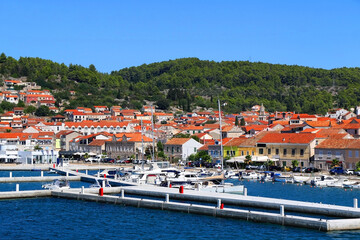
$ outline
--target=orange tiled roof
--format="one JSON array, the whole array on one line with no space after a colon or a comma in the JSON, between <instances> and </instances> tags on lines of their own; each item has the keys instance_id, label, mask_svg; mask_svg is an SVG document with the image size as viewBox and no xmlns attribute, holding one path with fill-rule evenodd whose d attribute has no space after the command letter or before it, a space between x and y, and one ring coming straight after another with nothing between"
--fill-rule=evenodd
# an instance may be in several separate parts
<instances>
[{"instance_id":1,"label":"orange tiled roof","mask_svg":"<svg viewBox=\"0 0 360 240\"><path fill-rule=\"evenodd\" d=\"M182 145L191 139L192 138L173 138L169 140L164 144L171 145Z\"/></svg>"},{"instance_id":2,"label":"orange tiled roof","mask_svg":"<svg viewBox=\"0 0 360 240\"><path fill-rule=\"evenodd\" d=\"M303 144L307 144L309 143L316 138L316 134L310 134L312 133L304 134L306 133L301 134L295 133L268 133L257 142L260 143L284 143Z\"/></svg>"}]
</instances>

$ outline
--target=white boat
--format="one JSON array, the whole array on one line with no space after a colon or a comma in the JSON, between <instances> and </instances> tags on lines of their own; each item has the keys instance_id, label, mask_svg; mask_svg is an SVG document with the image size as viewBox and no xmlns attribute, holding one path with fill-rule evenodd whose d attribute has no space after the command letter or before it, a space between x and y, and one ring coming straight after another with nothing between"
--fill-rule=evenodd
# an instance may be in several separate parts
<instances>
[{"instance_id":1,"label":"white boat","mask_svg":"<svg viewBox=\"0 0 360 240\"><path fill-rule=\"evenodd\" d=\"M259 175L255 172L243 172L242 174L242 178L245 179L258 179Z\"/></svg>"},{"instance_id":2,"label":"white boat","mask_svg":"<svg viewBox=\"0 0 360 240\"><path fill-rule=\"evenodd\" d=\"M294 183L294 181L293 176L286 174L285 175L281 174L275 174L273 180L274 178L274 182L290 183Z\"/></svg>"},{"instance_id":3,"label":"white boat","mask_svg":"<svg viewBox=\"0 0 360 240\"><path fill-rule=\"evenodd\" d=\"M195 189L199 191L211 192L226 193L237 193L242 194L244 191L244 185L234 185L231 183L219 184L214 184L214 183L210 181L206 181L204 182L196 183L195 185Z\"/></svg>"},{"instance_id":4,"label":"white boat","mask_svg":"<svg viewBox=\"0 0 360 240\"><path fill-rule=\"evenodd\" d=\"M175 176L177 177L167 177L166 180L170 182L173 186L180 185L188 185L198 181L202 179L198 177L196 173L192 172L180 172Z\"/></svg>"},{"instance_id":5,"label":"white boat","mask_svg":"<svg viewBox=\"0 0 360 240\"><path fill-rule=\"evenodd\" d=\"M230 170L226 170L225 173L225 178L235 179L239 178L234 171Z\"/></svg>"},{"instance_id":6,"label":"white boat","mask_svg":"<svg viewBox=\"0 0 360 240\"><path fill-rule=\"evenodd\" d=\"M69 181L56 179L54 180L50 183L42 185L42 188L50 190L55 190L70 189Z\"/></svg>"},{"instance_id":7,"label":"white boat","mask_svg":"<svg viewBox=\"0 0 360 240\"><path fill-rule=\"evenodd\" d=\"M327 186L330 187L344 187L344 185L347 185L356 183L356 181L352 181L348 179L340 179L337 181L332 183L328 183Z\"/></svg>"},{"instance_id":8,"label":"white boat","mask_svg":"<svg viewBox=\"0 0 360 240\"><path fill-rule=\"evenodd\" d=\"M313 186L326 187L327 187L328 184L331 184L336 182L340 180L331 176L327 176L323 175L324 176L320 176L313 178L315 179L311 181L311 183Z\"/></svg>"},{"instance_id":9,"label":"white boat","mask_svg":"<svg viewBox=\"0 0 360 240\"><path fill-rule=\"evenodd\" d=\"M299 183L303 184L304 183L310 179L310 177L306 176L293 176L293 179L294 183Z\"/></svg>"},{"instance_id":10,"label":"white boat","mask_svg":"<svg viewBox=\"0 0 360 240\"><path fill-rule=\"evenodd\" d=\"M101 185L98 179L95 179L95 183L90 185L90 188L102 188L103 186L101 181ZM100 180L106 182L104 183L105 187L112 187L109 183L108 179L104 179Z\"/></svg>"},{"instance_id":11,"label":"white boat","mask_svg":"<svg viewBox=\"0 0 360 240\"><path fill-rule=\"evenodd\" d=\"M260 177L260 181L267 182L272 182L273 181L273 177L270 176L272 175L266 174L265 174Z\"/></svg>"},{"instance_id":12,"label":"white boat","mask_svg":"<svg viewBox=\"0 0 360 240\"><path fill-rule=\"evenodd\" d=\"M343 184L344 189L345 188L349 188L360 189L360 182L354 182L356 183Z\"/></svg>"}]
</instances>

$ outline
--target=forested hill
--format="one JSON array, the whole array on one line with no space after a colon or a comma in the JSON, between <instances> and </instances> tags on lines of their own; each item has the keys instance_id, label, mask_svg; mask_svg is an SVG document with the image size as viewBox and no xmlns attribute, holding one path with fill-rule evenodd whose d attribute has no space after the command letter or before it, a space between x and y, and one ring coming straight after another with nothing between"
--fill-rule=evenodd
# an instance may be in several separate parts
<instances>
[{"instance_id":1,"label":"forested hill","mask_svg":"<svg viewBox=\"0 0 360 240\"><path fill-rule=\"evenodd\" d=\"M0 59L0 74L5 78L27 76L29 81L33 81L44 88L52 91L58 102L65 100L69 101L68 108L79 106L105 105L110 106L118 104L124 107L141 108L144 100L155 101L160 108L166 109L170 106L179 107L188 112L198 106L205 108L210 107L216 107L217 98L227 102L226 112L236 112L248 109L253 105L263 103L268 111L285 111L285 110L308 113L323 113L334 107L350 108L360 104L360 68L343 68L328 70L307 67L262 63L254 63L246 61L227 61L221 62L205 61L194 58L187 58L167 61L123 69L109 73L99 73L92 64L88 68L71 64L69 66L38 58L21 58L17 60L2 53ZM71 97L69 91L76 91L76 98Z\"/></svg>"}]
</instances>

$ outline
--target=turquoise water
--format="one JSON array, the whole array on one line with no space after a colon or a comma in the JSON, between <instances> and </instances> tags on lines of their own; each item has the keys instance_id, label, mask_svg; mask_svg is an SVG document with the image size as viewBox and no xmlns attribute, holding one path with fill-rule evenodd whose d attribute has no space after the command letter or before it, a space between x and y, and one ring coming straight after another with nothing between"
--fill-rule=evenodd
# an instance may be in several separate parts
<instances>
[{"instance_id":1,"label":"turquoise water","mask_svg":"<svg viewBox=\"0 0 360 240\"><path fill-rule=\"evenodd\" d=\"M313 230L275 225L249 222L239 220L215 218L213 217L173 212L138 208L115 205L54 198L38 198L36 199L28 199L0 201L0 214L1 218L0 239L119 239L123 238L130 239L249 239L310 239L360 239L360 231L347 231L326 233ZM312 188L308 186L299 186L291 184L250 182L242 182L248 188L248 195L284 198L298 200L319 202L351 206L354 197L360 198L360 191L347 191L343 189L329 188ZM241 181L231 181L239 185Z\"/></svg>"}]
</instances>

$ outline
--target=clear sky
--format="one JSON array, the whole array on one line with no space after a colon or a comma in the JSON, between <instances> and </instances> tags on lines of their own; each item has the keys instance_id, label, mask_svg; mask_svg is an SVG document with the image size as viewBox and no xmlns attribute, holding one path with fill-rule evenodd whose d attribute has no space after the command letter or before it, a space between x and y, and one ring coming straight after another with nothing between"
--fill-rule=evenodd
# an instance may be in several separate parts
<instances>
[{"instance_id":1,"label":"clear sky","mask_svg":"<svg viewBox=\"0 0 360 240\"><path fill-rule=\"evenodd\" d=\"M95 1L87 0L48 0L40 1L0 0L0 51L17 59L21 56L39 57L67 64L71 63L87 66L93 63L100 72L108 72L127 67L185 57L195 57L205 60L225 61L230 60L244 60L286 64L293 64L330 69L340 67L360 67L360 0L354 0L232 0L177 0L165 0L161 1L151 0L138 1L134 0Z\"/></svg>"}]
</instances>

